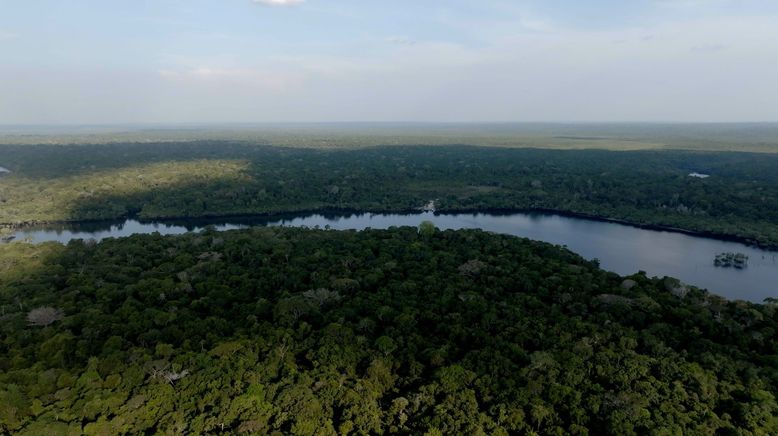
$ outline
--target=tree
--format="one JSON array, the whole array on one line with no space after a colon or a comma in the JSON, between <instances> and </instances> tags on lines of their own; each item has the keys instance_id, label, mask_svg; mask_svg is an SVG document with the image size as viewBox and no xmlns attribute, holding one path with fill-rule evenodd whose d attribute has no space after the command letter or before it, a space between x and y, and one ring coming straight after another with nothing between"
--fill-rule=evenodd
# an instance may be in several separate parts
<instances>
[{"instance_id":1,"label":"tree","mask_svg":"<svg viewBox=\"0 0 778 436\"><path fill-rule=\"evenodd\" d=\"M385 336L381 336L376 340L375 345L378 350L386 356L390 355L393 352L398 348L395 342L391 337Z\"/></svg>"},{"instance_id":2,"label":"tree","mask_svg":"<svg viewBox=\"0 0 778 436\"><path fill-rule=\"evenodd\" d=\"M328 289L324 288L317 288L319 289L304 291L303 296L317 306L321 307L327 304L336 302L341 300L342 297L340 295L337 291L332 291Z\"/></svg>"},{"instance_id":3,"label":"tree","mask_svg":"<svg viewBox=\"0 0 778 436\"><path fill-rule=\"evenodd\" d=\"M433 236L437 230L434 224L430 221L423 221L418 228L419 234L423 237L427 239Z\"/></svg>"},{"instance_id":4,"label":"tree","mask_svg":"<svg viewBox=\"0 0 778 436\"><path fill-rule=\"evenodd\" d=\"M64 313L59 309L51 307L40 307L30 311L27 316L28 323L33 326L46 326L51 324L64 318Z\"/></svg>"}]
</instances>

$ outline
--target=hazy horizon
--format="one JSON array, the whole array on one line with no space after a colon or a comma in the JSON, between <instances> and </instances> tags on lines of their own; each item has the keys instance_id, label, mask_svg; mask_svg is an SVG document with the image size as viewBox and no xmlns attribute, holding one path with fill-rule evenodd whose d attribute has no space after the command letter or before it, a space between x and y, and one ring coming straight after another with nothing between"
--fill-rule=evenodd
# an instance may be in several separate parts
<instances>
[{"instance_id":1,"label":"hazy horizon","mask_svg":"<svg viewBox=\"0 0 778 436\"><path fill-rule=\"evenodd\" d=\"M778 2L763 0L598 0L589 2L524 0L359 2L355 0L169 0L118 3L93 0L20 2L0 0L0 125L70 125L412 122L443 123L698 123L778 122Z\"/></svg>"},{"instance_id":2,"label":"hazy horizon","mask_svg":"<svg viewBox=\"0 0 778 436\"><path fill-rule=\"evenodd\" d=\"M291 121L202 121L160 122L122 122L100 123L32 123L0 124L0 129L52 129L123 128L136 129L155 128L166 129L189 128L254 128L277 127L311 127L322 126L345 127L432 127L439 126L443 127L470 126L498 127L573 126L605 127L610 126L759 126L778 126L778 121L648 121L632 120L616 121L602 120L580 121L398 121L367 120L363 121Z\"/></svg>"}]
</instances>

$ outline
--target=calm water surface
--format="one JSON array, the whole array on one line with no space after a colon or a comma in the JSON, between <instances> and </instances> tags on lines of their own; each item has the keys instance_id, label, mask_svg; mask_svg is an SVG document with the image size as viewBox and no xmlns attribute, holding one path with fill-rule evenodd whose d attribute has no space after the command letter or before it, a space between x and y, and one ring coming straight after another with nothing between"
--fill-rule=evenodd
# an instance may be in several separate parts
<instances>
[{"instance_id":1,"label":"calm water surface","mask_svg":"<svg viewBox=\"0 0 778 436\"><path fill-rule=\"evenodd\" d=\"M525 237L565 246L588 259L598 258L603 268L626 276L642 270L653 276L671 276L731 299L741 299L759 302L768 297L778 297L778 252L765 251L738 243L671 232L642 229L624 225L549 214L520 213L503 215L497 214L422 214L369 214L331 215L313 214L280 218L245 218L237 219L172 221L143 223L131 219L113 223L74 224L20 231L15 235L18 240L28 238L33 242L57 241L65 243L72 239L118 237L141 233L177 234L201 230L210 224L220 231L258 226L290 226L327 227L339 230L372 228L383 229L393 226L416 226L427 219L441 229L473 228ZM750 257L748 268L741 270L714 267L713 257L720 252L742 252Z\"/></svg>"}]
</instances>

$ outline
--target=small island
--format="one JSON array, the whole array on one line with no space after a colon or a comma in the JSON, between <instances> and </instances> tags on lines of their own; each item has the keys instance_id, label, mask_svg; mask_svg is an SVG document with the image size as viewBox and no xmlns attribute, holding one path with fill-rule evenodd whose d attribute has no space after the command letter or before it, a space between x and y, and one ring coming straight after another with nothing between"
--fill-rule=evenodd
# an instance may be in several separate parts
<instances>
[{"instance_id":1,"label":"small island","mask_svg":"<svg viewBox=\"0 0 778 436\"><path fill-rule=\"evenodd\" d=\"M748 256L742 253L734 253L729 252L725 253L721 253L715 256L714 263L715 267L733 267L737 269L742 269L748 266Z\"/></svg>"}]
</instances>

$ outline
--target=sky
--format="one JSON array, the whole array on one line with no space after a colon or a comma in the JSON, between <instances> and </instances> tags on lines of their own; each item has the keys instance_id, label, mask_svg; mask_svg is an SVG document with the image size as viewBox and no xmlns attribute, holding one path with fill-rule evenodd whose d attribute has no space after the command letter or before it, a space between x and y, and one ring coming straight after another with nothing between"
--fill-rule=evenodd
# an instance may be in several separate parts
<instances>
[{"instance_id":1,"label":"sky","mask_svg":"<svg viewBox=\"0 0 778 436\"><path fill-rule=\"evenodd\" d=\"M689 122L778 121L778 1L769 0L239 0L0 0L0 124L51 124L412 121L451 122L509 122L516 121L587 122L610 121Z\"/></svg>"}]
</instances>

